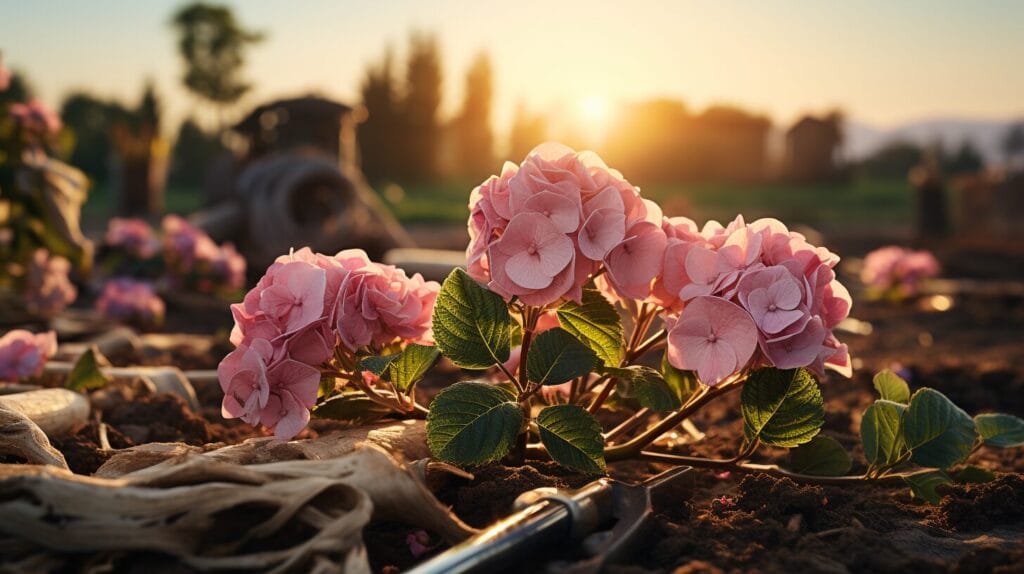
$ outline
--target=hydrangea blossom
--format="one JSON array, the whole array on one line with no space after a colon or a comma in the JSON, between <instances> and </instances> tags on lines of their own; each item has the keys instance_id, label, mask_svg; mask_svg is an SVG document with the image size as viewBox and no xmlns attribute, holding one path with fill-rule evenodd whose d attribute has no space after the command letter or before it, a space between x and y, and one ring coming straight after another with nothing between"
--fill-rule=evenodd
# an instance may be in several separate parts
<instances>
[{"instance_id":1,"label":"hydrangea blossom","mask_svg":"<svg viewBox=\"0 0 1024 574\"><path fill-rule=\"evenodd\" d=\"M500 176L493 176L471 192L469 230L471 240L467 249L468 271L471 276L508 300L515 296L527 305L544 306L565 299L580 300L583 287L603 264L614 289L629 296L647 290L652 280L660 273L666 237L661 227L661 212L654 204L643 200L638 190L591 152L578 153L564 146L549 143L536 147L519 166L507 162Z\"/></svg>"},{"instance_id":2,"label":"hydrangea blossom","mask_svg":"<svg viewBox=\"0 0 1024 574\"><path fill-rule=\"evenodd\" d=\"M57 341L55 332L51 331L35 334L25 330L17 329L9 332L0 337L0 380L7 381L15 381L28 377L40 375L48 359L56 353L57 347Z\"/></svg>"},{"instance_id":3,"label":"hydrangea blossom","mask_svg":"<svg viewBox=\"0 0 1024 574\"><path fill-rule=\"evenodd\" d=\"M20 125L23 130L36 137L46 137L55 135L62 129L62 123L59 117L47 106L37 99L33 99L26 103L12 103L9 107L9 112L14 121Z\"/></svg>"},{"instance_id":4,"label":"hydrangea blossom","mask_svg":"<svg viewBox=\"0 0 1024 574\"><path fill-rule=\"evenodd\" d=\"M850 313L851 297L832 271L839 258L826 249L809 244L803 235L788 230L780 221L765 218L747 225L741 215L727 226L711 221L698 231L696 224L686 218L666 219L663 225L668 236L663 273L653 285L652 297L667 309L674 320L669 335L668 360L678 368L696 370L703 383L713 385L749 366L765 365L785 369L805 367L822 376L825 367L850 375L850 360L846 345L839 342L831 330Z\"/></svg>"},{"instance_id":5,"label":"hydrangea blossom","mask_svg":"<svg viewBox=\"0 0 1024 574\"><path fill-rule=\"evenodd\" d=\"M6 67L1 58L0 59L0 93L1 93L7 90L10 84L11 76L10 70Z\"/></svg>"},{"instance_id":6,"label":"hydrangea blossom","mask_svg":"<svg viewBox=\"0 0 1024 574\"><path fill-rule=\"evenodd\" d=\"M189 287L205 293L239 291L245 284L246 262L230 242L219 246L205 233L181 217L174 215L167 215L162 221L162 247L167 270L172 285Z\"/></svg>"},{"instance_id":7,"label":"hydrangea blossom","mask_svg":"<svg viewBox=\"0 0 1024 574\"><path fill-rule=\"evenodd\" d=\"M33 253L27 270L24 296L27 308L31 313L44 317L52 317L56 315L73 302L77 296L77 290L68 277L71 270L71 264L66 258L50 254L45 248L38 248Z\"/></svg>"},{"instance_id":8,"label":"hydrangea blossom","mask_svg":"<svg viewBox=\"0 0 1024 574\"><path fill-rule=\"evenodd\" d=\"M219 365L218 376L225 395L222 411L226 417L238 417L252 424L261 424L274 430L276 437L287 439L297 434L308 424L310 408L315 404L322 367L339 353L352 357L366 350L378 351L389 345L432 341L430 318L440 286L435 282L424 281L419 274L409 277L400 269L371 261L363 250L344 250L331 257L304 248L276 260L242 302L231 306L235 324L231 339L237 348Z\"/></svg>"},{"instance_id":9,"label":"hydrangea blossom","mask_svg":"<svg viewBox=\"0 0 1024 574\"><path fill-rule=\"evenodd\" d=\"M156 293L151 284L128 278L116 278L105 283L100 296L96 303L97 310L105 317L110 320L132 323L145 326L153 326L162 323L165 313L165 306L163 301Z\"/></svg>"},{"instance_id":10,"label":"hydrangea blossom","mask_svg":"<svg viewBox=\"0 0 1024 574\"><path fill-rule=\"evenodd\" d=\"M860 278L865 285L879 293L890 293L897 297L911 297L918 294L924 281L937 276L940 271L939 263L933 254L925 250L913 250L898 246L886 246L870 252L865 258Z\"/></svg>"},{"instance_id":11,"label":"hydrangea blossom","mask_svg":"<svg viewBox=\"0 0 1024 574\"><path fill-rule=\"evenodd\" d=\"M119 218L115 217L110 220L104 239L104 243L107 247L118 250L138 259L148 259L156 255L160 248L160 243L153 229L146 221L136 218Z\"/></svg>"}]
</instances>

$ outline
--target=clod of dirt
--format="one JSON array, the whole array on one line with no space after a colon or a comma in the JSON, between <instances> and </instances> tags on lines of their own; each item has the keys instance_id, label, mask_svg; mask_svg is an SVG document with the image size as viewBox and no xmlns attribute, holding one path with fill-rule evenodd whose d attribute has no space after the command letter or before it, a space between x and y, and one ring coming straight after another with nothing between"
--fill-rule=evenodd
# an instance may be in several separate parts
<instances>
[{"instance_id":1,"label":"clod of dirt","mask_svg":"<svg viewBox=\"0 0 1024 574\"><path fill-rule=\"evenodd\" d=\"M946 527L960 531L985 531L1000 525L1012 525L1024 522L1024 479L1021 475L1007 474L987 483L952 486L941 502L937 522Z\"/></svg>"},{"instance_id":2,"label":"clod of dirt","mask_svg":"<svg viewBox=\"0 0 1024 574\"><path fill-rule=\"evenodd\" d=\"M117 427L138 444L149 442L184 442L190 445L201 446L214 440L211 425L191 411L183 399L175 395L163 393L139 398L133 401L115 404L106 413L104 420Z\"/></svg>"},{"instance_id":3,"label":"clod of dirt","mask_svg":"<svg viewBox=\"0 0 1024 574\"><path fill-rule=\"evenodd\" d=\"M100 448L99 423L91 422L68 435L56 438L52 441L54 446L63 453L71 471L80 474L92 474L113 454ZM116 449L134 446L134 442L116 429L107 424L106 433L110 446Z\"/></svg>"}]
</instances>

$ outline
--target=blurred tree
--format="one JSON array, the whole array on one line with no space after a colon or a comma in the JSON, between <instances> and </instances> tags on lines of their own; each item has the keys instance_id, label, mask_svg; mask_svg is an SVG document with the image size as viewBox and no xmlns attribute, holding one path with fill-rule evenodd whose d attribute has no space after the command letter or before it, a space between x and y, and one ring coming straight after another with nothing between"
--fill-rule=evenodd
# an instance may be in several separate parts
<instances>
[{"instance_id":1,"label":"blurred tree","mask_svg":"<svg viewBox=\"0 0 1024 574\"><path fill-rule=\"evenodd\" d=\"M105 101L85 92L75 92L65 98L60 111L61 120L72 135L73 143L68 162L86 173L90 178L99 182L109 181L113 149L110 134L110 126L114 118L127 115L126 111L118 104Z\"/></svg>"},{"instance_id":2,"label":"blurred tree","mask_svg":"<svg viewBox=\"0 0 1024 574\"><path fill-rule=\"evenodd\" d=\"M24 75L18 72L13 72L10 78L8 88L4 91L0 92L0 105L16 102L21 102L28 101L33 96L34 92L29 82Z\"/></svg>"},{"instance_id":3,"label":"blurred tree","mask_svg":"<svg viewBox=\"0 0 1024 574\"><path fill-rule=\"evenodd\" d=\"M984 166L984 158L970 140L964 140L961 144L957 151L951 154L942 153L942 171L948 175L953 175L973 173L980 171Z\"/></svg>"},{"instance_id":4,"label":"blurred tree","mask_svg":"<svg viewBox=\"0 0 1024 574\"><path fill-rule=\"evenodd\" d=\"M1024 121L1013 125L1008 128L1002 142L1002 146L1006 157L1007 162L1011 162L1016 158L1024 153Z\"/></svg>"},{"instance_id":5,"label":"blurred tree","mask_svg":"<svg viewBox=\"0 0 1024 574\"><path fill-rule=\"evenodd\" d=\"M186 87L198 97L211 103L216 111L219 130L224 126L223 115L225 108L239 100L252 86L239 77L245 61L245 47L263 40L264 34L244 29L228 7L197 2L184 7L175 14L172 23L179 35L178 46L186 65L186 70L183 80Z\"/></svg>"},{"instance_id":6,"label":"blurred tree","mask_svg":"<svg viewBox=\"0 0 1024 574\"><path fill-rule=\"evenodd\" d=\"M147 81L144 88L142 97L136 111L135 115L139 124L151 127L154 133L159 133L161 121L161 105L155 91L155 87L151 79Z\"/></svg>"},{"instance_id":7,"label":"blurred tree","mask_svg":"<svg viewBox=\"0 0 1024 574\"><path fill-rule=\"evenodd\" d=\"M454 124L456 150L458 155L456 163L458 174L474 180L485 176L494 170L493 143L493 136L491 128L491 115L493 88L491 63L486 54L479 54L466 74L465 95L461 111Z\"/></svg>"},{"instance_id":8,"label":"blurred tree","mask_svg":"<svg viewBox=\"0 0 1024 574\"><path fill-rule=\"evenodd\" d=\"M399 142L400 117L398 95L393 72L393 54L389 47L380 62L370 65L365 73L361 88L362 100L367 112L367 120L359 127L359 140L362 168L370 182L396 176L396 158L392 148Z\"/></svg>"},{"instance_id":9,"label":"blurred tree","mask_svg":"<svg viewBox=\"0 0 1024 574\"><path fill-rule=\"evenodd\" d=\"M169 181L175 185L197 188L204 185L208 171L218 157L226 149L217 134L205 131L193 117L184 120L179 129L173 149L169 177Z\"/></svg>"},{"instance_id":10,"label":"blurred tree","mask_svg":"<svg viewBox=\"0 0 1024 574\"><path fill-rule=\"evenodd\" d=\"M887 144L860 163L859 170L862 174L873 178L890 179L901 179L907 177L912 168L922 163L925 156L924 150L919 146L910 142L902 141L894 141Z\"/></svg>"},{"instance_id":11,"label":"blurred tree","mask_svg":"<svg viewBox=\"0 0 1024 574\"><path fill-rule=\"evenodd\" d=\"M441 130L438 116L441 100L442 76L440 53L436 36L421 32L413 32L410 38L410 47L407 65L405 93L402 105L402 114L405 134L396 134L395 147L400 153L402 171L401 175L410 180L425 181L436 179Z\"/></svg>"},{"instance_id":12,"label":"blurred tree","mask_svg":"<svg viewBox=\"0 0 1024 574\"><path fill-rule=\"evenodd\" d=\"M523 160L533 148L546 140L547 136L547 123L543 116L530 114L526 110L521 101L516 108L509 136L509 160L517 163Z\"/></svg>"}]
</instances>

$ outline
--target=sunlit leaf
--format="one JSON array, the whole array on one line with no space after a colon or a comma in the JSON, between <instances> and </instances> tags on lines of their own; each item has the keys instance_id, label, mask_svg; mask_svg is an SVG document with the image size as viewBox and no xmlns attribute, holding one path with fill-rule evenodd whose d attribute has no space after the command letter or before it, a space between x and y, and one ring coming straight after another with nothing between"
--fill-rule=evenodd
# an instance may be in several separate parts
<instances>
[{"instance_id":1,"label":"sunlit leaf","mask_svg":"<svg viewBox=\"0 0 1024 574\"><path fill-rule=\"evenodd\" d=\"M482 287L461 269L455 269L445 280L436 301L433 316L433 327L436 344L443 354L460 367L470 369L485 369L508 360L510 352L510 333L512 322L506 303L500 296Z\"/></svg>"},{"instance_id":2,"label":"sunlit leaf","mask_svg":"<svg viewBox=\"0 0 1024 574\"><path fill-rule=\"evenodd\" d=\"M982 414L974 417L975 428L986 445L1004 448L1016 447L1024 445L1024 420L1018 417L1006 414Z\"/></svg>"},{"instance_id":3,"label":"sunlit leaf","mask_svg":"<svg viewBox=\"0 0 1024 574\"><path fill-rule=\"evenodd\" d=\"M932 504L938 504L942 498L938 491L939 487L953 483L952 479L946 472L939 470L904 477L904 481L910 486L913 495Z\"/></svg>"},{"instance_id":4,"label":"sunlit leaf","mask_svg":"<svg viewBox=\"0 0 1024 574\"><path fill-rule=\"evenodd\" d=\"M537 418L541 441L553 459L564 466L589 474L601 474L605 472L605 462L603 453L604 443L599 422L585 409L576 405L556 405L548 407L541 411Z\"/></svg>"},{"instance_id":5,"label":"sunlit leaf","mask_svg":"<svg viewBox=\"0 0 1024 574\"><path fill-rule=\"evenodd\" d=\"M557 313L562 328L593 350L606 367L618 367L623 356L623 328L619 314L597 289L589 288L583 290L582 305L572 301L568 301L558 308Z\"/></svg>"},{"instance_id":6,"label":"sunlit leaf","mask_svg":"<svg viewBox=\"0 0 1024 574\"><path fill-rule=\"evenodd\" d=\"M878 400L866 409L861 420L860 432L865 456L869 465L888 465L894 463L907 451L901 430L902 418L907 407L901 403L885 400Z\"/></svg>"},{"instance_id":7,"label":"sunlit leaf","mask_svg":"<svg viewBox=\"0 0 1024 574\"><path fill-rule=\"evenodd\" d=\"M902 433L911 453L911 461L921 466L944 469L961 462L969 455L977 438L974 423L970 416L954 404L940 392L928 387L915 392L902 419Z\"/></svg>"},{"instance_id":8,"label":"sunlit leaf","mask_svg":"<svg viewBox=\"0 0 1024 574\"><path fill-rule=\"evenodd\" d=\"M873 383L881 398L887 400L906 405L909 403L911 394L908 384L900 377L890 369L886 369L876 374L873 379Z\"/></svg>"},{"instance_id":9,"label":"sunlit leaf","mask_svg":"<svg viewBox=\"0 0 1024 574\"><path fill-rule=\"evenodd\" d=\"M562 328L555 328L543 332L535 337L529 348L527 359L527 369L529 380L536 383L548 385L561 384L574 378L589 374L595 366L596 356L593 351Z\"/></svg>"},{"instance_id":10,"label":"sunlit leaf","mask_svg":"<svg viewBox=\"0 0 1024 574\"><path fill-rule=\"evenodd\" d=\"M757 439L766 444L783 447L794 447L809 441L817 435L824 422L823 398L814 377L805 369L780 370L773 368L763 368L752 373L744 384L741 395L741 408L744 420L744 430L748 442Z\"/></svg>"},{"instance_id":11,"label":"sunlit leaf","mask_svg":"<svg viewBox=\"0 0 1024 574\"><path fill-rule=\"evenodd\" d=\"M501 458L509 451L520 431L523 423L523 411L507 391L497 386L474 382L460 382L444 389L434 398L427 420L427 442L432 453L437 459L458 464L481 464Z\"/></svg>"},{"instance_id":12,"label":"sunlit leaf","mask_svg":"<svg viewBox=\"0 0 1024 574\"><path fill-rule=\"evenodd\" d=\"M90 346L77 360L66 380L65 386L72 390L88 390L103 387L112 379L100 370L99 366L109 364L105 357L99 352L96 346Z\"/></svg>"}]
</instances>

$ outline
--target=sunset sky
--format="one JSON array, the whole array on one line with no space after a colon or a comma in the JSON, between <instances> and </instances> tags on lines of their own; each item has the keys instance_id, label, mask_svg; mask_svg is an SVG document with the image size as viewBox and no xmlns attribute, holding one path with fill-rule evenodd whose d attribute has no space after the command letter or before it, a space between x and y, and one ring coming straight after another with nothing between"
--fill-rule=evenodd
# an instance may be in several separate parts
<instances>
[{"instance_id":1,"label":"sunset sky","mask_svg":"<svg viewBox=\"0 0 1024 574\"><path fill-rule=\"evenodd\" d=\"M632 0L628 2L411 0L287 1L251 0L230 2L245 25L268 33L268 40L252 49L246 76L257 85L249 104L270 97L314 91L355 102L365 66L393 45L400 62L411 29L437 32L444 59L445 114L453 112L460 103L464 72L480 50L490 54L496 74L495 125L503 133L519 101L534 111L554 111L598 122L615 103L662 96L678 98L697 108L716 102L735 103L788 123L801 112L840 107L857 120L883 126L935 116L1005 119L1024 114L1024 38L1024 1L966 2L914 1L888 2L720 2ZM34 1L0 0L0 47L9 66L26 71L45 102L56 105L69 89L84 87L95 94L136 100L145 77L154 79L173 123L185 115L194 104L180 84L181 68L169 19L181 2L148 0Z\"/></svg>"}]
</instances>

